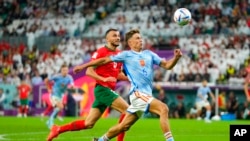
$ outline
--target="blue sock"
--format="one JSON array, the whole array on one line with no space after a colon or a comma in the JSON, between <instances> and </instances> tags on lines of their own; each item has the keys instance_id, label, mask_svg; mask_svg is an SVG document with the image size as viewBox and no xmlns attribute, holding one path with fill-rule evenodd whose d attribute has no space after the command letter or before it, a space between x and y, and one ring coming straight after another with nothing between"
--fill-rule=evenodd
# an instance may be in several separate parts
<instances>
[{"instance_id":1,"label":"blue sock","mask_svg":"<svg viewBox=\"0 0 250 141\"><path fill-rule=\"evenodd\" d=\"M55 107L51 115L50 116L49 120L47 124L48 124L49 128L51 128L51 127L54 123L54 119L57 115L60 110L57 106L56 109Z\"/></svg>"},{"instance_id":2,"label":"blue sock","mask_svg":"<svg viewBox=\"0 0 250 141\"><path fill-rule=\"evenodd\" d=\"M175 138L171 137L167 139L165 140L167 141L174 141L174 139Z\"/></svg>"},{"instance_id":3,"label":"blue sock","mask_svg":"<svg viewBox=\"0 0 250 141\"><path fill-rule=\"evenodd\" d=\"M206 111L206 118L205 119L209 120L211 115L211 111Z\"/></svg>"},{"instance_id":4,"label":"blue sock","mask_svg":"<svg viewBox=\"0 0 250 141\"><path fill-rule=\"evenodd\" d=\"M97 140L100 141L109 141L109 138L105 135L101 137Z\"/></svg>"}]
</instances>

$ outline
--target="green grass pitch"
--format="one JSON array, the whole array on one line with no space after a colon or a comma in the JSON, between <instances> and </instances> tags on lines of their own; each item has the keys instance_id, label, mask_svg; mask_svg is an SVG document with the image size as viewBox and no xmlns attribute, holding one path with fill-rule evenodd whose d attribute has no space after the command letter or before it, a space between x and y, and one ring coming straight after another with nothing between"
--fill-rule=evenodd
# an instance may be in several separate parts
<instances>
[{"instance_id":1,"label":"green grass pitch","mask_svg":"<svg viewBox=\"0 0 250 141\"><path fill-rule=\"evenodd\" d=\"M170 119L171 128L175 141L229 141L229 124L249 124L249 121L214 121L211 123L206 123L203 121L190 120ZM45 141L49 131L46 126L46 119L41 120L40 117L17 118L15 117L0 117L0 140L7 141ZM165 141L159 125L159 120L155 118L153 119L141 119L136 122L127 133L125 139L127 141ZM57 138L53 141L91 141L93 137L97 137L103 135L108 128L117 123L118 119L106 118L108 119L101 119L98 121L93 129L74 132L69 132L62 134ZM56 118L55 123L61 125L77 119L78 118L65 118L63 122L59 122Z\"/></svg>"}]
</instances>

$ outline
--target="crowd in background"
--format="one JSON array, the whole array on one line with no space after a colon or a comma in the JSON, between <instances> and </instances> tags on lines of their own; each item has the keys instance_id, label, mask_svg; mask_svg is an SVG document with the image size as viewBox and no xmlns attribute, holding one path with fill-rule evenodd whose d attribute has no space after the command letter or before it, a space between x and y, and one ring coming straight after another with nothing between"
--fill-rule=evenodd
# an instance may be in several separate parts
<instances>
[{"instance_id":1,"label":"crowd in background","mask_svg":"<svg viewBox=\"0 0 250 141\"><path fill-rule=\"evenodd\" d=\"M114 1L110 2L106 0L103 1L91 0L0 0L0 37L11 37L26 36L28 41L15 45L0 39L0 83L19 85L22 79L31 85L36 85L42 83L45 77L50 76L59 71L61 64L66 63L71 67L82 63L89 60L92 53L97 49L105 44L104 34L107 29L112 28L116 28L120 31L122 39L120 49L127 49L124 40L124 34L129 30L133 28L139 28L143 36L144 48L155 51L168 50L175 48L180 48L184 51L184 56L173 70L169 71L165 71L159 68L155 71L154 82L200 82L205 79L214 84L220 84L243 85L245 74L244 68L248 65L250 40L250 0L216 0L212 1L206 0L134 0ZM183 28L173 22L172 17L175 10L180 7L186 7L192 12L192 22ZM52 45L49 51L42 51L36 47L36 38L43 37L59 36L62 37L61 43ZM177 109L182 106L179 103ZM176 113L171 114L174 117Z\"/></svg>"}]
</instances>

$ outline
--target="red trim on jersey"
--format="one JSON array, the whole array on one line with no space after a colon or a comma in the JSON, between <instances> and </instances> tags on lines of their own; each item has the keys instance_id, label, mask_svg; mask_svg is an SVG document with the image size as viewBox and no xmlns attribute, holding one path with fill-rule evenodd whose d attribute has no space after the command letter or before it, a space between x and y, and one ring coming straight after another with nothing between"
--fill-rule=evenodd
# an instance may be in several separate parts
<instances>
[{"instance_id":1,"label":"red trim on jersey","mask_svg":"<svg viewBox=\"0 0 250 141\"><path fill-rule=\"evenodd\" d=\"M117 78L119 73L121 72L122 64L123 63L117 62L112 62L96 67L95 70L97 74L103 77L113 77ZM95 60L96 59L101 58L118 54L121 51L117 49L115 51L111 50L106 47L101 47L92 55L91 60ZM115 89L116 82L105 82L96 80L97 84L101 85L105 87L107 87L113 90Z\"/></svg>"}]
</instances>

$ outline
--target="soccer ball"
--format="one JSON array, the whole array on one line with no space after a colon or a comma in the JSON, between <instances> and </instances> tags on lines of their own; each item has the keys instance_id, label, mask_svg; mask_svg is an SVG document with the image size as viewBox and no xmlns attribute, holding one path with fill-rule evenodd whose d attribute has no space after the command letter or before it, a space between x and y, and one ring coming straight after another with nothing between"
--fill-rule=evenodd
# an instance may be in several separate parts
<instances>
[{"instance_id":1,"label":"soccer ball","mask_svg":"<svg viewBox=\"0 0 250 141\"><path fill-rule=\"evenodd\" d=\"M175 11L174 16L173 18L176 23L181 26L183 26L189 24L191 20L191 14L189 10L185 8L180 8Z\"/></svg>"}]
</instances>

